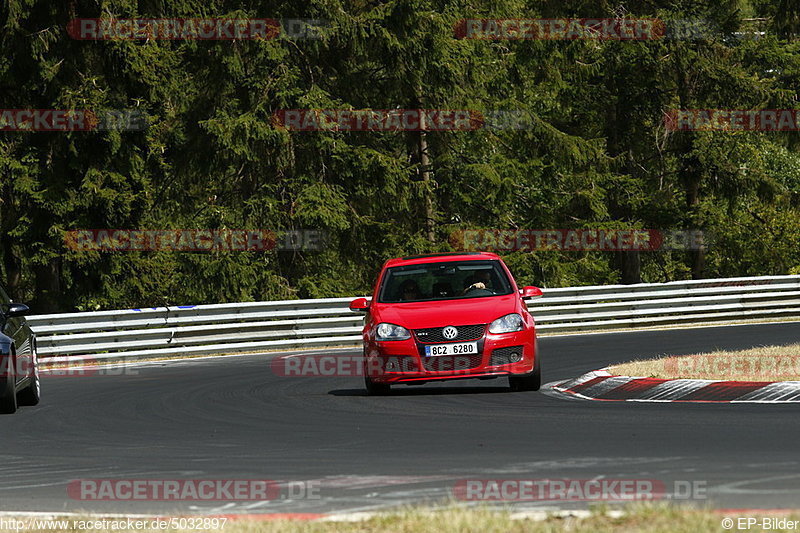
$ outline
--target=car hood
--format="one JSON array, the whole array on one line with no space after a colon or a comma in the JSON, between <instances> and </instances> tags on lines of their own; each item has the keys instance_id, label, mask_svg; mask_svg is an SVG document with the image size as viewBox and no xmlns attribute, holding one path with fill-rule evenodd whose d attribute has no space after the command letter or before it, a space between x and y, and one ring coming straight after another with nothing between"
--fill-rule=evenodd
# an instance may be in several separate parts
<instances>
[{"instance_id":1,"label":"car hood","mask_svg":"<svg viewBox=\"0 0 800 533\"><path fill-rule=\"evenodd\" d=\"M393 323L411 329L478 324L488 323L500 317L517 311L517 298L515 294L474 298L463 300L447 300L435 302L397 303L380 305L378 321Z\"/></svg>"}]
</instances>

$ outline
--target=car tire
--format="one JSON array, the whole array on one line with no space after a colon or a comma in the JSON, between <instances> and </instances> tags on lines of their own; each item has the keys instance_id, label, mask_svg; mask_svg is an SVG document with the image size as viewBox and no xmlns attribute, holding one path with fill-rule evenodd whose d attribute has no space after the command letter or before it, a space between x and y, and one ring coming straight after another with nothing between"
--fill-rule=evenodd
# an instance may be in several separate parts
<instances>
[{"instance_id":1,"label":"car tire","mask_svg":"<svg viewBox=\"0 0 800 533\"><path fill-rule=\"evenodd\" d=\"M536 362L533 370L530 374L517 376L509 376L509 385L512 391L518 392L521 391L538 391L541 387L541 370L538 349L536 355Z\"/></svg>"},{"instance_id":2,"label":"car tire","mask_svg":"<svg viewBox=\"0 0 800 533\"><path fill-rule=\"evenodd\" d=\"M373 396L381 396L386 395L390 393L391 385L384 383L379 383L372 380L367 376L365 374L365 387L368 395Z\"/></svg>"},{"instance_id":3,"label":"car tire","mask_svg":"<svg viewBox=\"0 0 800 533\"><path fill-rule=\"evenodd\" d=\"M38 363L38 356L34 347L32 355L32 360L33 374L29 385L19 393L18 404L24 406L36 406L40 401L40 383Z\"/></svg>"},{"instance_id":4,"label":"car tire","mask_svg":"<svg viewBox=\"0 0 800 533\"><path fill-rule=\"evenodd\" d=\"M15 377L13 371L14 370L13 355L0 357L5 363L5 368L3 372L5 375L5 385L0 393L0 413L5 414L12 414L16 412L17 408L17 400L15 386Z\"/></svg>"}]
</instances>

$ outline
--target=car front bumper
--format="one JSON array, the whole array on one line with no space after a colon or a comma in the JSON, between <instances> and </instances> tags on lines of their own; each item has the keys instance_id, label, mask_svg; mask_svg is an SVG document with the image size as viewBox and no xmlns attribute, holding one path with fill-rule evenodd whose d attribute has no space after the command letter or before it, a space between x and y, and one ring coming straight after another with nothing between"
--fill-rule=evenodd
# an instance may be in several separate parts
<instances>
[{"instance_id":1,"label":"car front bumper","mask_svg":"<svg viewBox=\"0 0 800 533\"><path fill-rule=\"evenodd\" d=\"M530 374L534 369L537 355L535 351L535 333L533 327L522 331L503 334L485 334L480 340L460 342L478 342L478 353L471 355L435 356L428 357L424 356L424 343L419 342L413 338L402 341L366 342L364 373L373 381L379 383L409 383L469 378L486 378ZM515 362L513 354L518 354L519 360ZM448 344L446 343L426 343L429 344Z\"/></svg>"}]
</instances>

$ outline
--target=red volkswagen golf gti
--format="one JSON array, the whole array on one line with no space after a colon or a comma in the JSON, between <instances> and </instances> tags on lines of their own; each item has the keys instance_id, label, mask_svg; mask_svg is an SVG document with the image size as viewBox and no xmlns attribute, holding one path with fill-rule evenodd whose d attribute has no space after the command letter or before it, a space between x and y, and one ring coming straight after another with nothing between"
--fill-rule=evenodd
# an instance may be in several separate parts
<instances>
[{"instance_id":1,"label":"red volkswagen golf gti","mask_svg":"<svg viewBox=\"0 0 800 533\"><path fill-rule=\"evenodd\" d=\"M392 384L411 384L465 378L488 379L507 376L512 390L538 390L541 383L541 371L533 318L528 311L523 299L542 296L541 290L535 287L518 288L508 268L495 253L458 253L405 257L387 261L381 271L371 301L361 297L350 304L350 310L367 313L363 331L365 384L369 394L387 394Z\"/></svg>"}]
</instances>

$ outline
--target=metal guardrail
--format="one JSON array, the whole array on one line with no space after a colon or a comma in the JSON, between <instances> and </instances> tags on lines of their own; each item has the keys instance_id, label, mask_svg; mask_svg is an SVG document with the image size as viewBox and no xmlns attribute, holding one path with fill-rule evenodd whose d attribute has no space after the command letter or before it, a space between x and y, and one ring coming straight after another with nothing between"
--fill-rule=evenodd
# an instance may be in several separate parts
<instances>
[{"instance_id":1,"label":"metal guardrail","mask_svg":"<svg viewBox=\"0 0 800 533\"><path fill-rule=\"evenodd\" d=\"M278 349L351 346L360 342L363 317L349 310L348 305L352 298L237 303L58 314L30 316L28 320L36 334L39 354L43 360L55 363L88 358L105 361L274 350ZM800 276L766 276L762 277L699 280L652 284L577 287L545 289L543 298L527 302L540 333L670 325L800 316Z\"/></svg>"}]
</instances>

